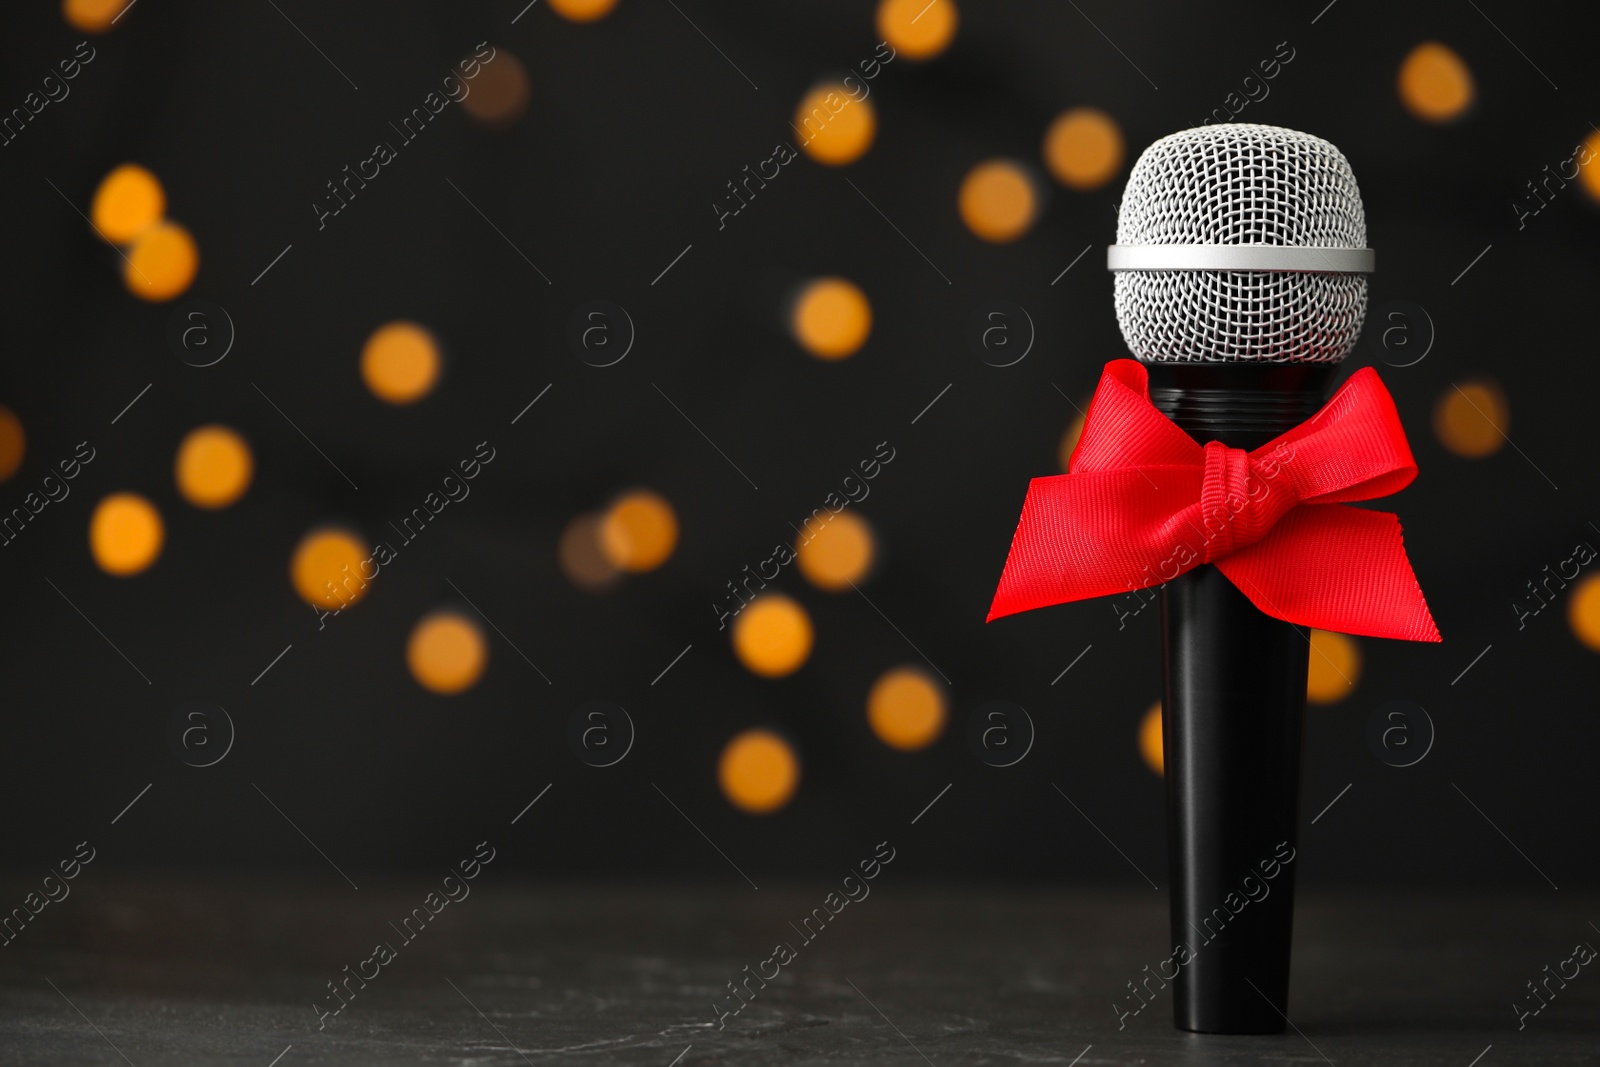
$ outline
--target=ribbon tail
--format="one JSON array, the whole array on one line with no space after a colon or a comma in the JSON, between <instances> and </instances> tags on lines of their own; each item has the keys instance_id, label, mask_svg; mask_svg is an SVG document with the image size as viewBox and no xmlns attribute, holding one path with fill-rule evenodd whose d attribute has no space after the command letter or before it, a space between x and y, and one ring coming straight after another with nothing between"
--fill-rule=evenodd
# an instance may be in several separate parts
<instances>
[{"instance_id":1,"label":"ribbon tail","mask_svg":"<svg viewBox=\"0 0 1600 1067\"><path fill-rule=\"evenodd\" d=\"M1214 563L1262 612L1293 624L1358 635L1438 643L1441 639L1404 548L1401 526L1396 515L1335 504L1299 506L1286 514L1263 539Z\"/></svg>"}]
</instances>

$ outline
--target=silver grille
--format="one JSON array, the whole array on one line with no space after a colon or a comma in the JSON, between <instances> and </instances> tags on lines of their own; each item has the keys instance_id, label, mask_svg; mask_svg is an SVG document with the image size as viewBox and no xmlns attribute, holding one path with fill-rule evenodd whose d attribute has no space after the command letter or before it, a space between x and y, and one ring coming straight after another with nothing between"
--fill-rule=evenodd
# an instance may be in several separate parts
<instances>
[{"instance_id":1,"label":"silver grille","mask_svg":"<svg viewBox=\"0 0 1600 1067\"><path fill-rule=\"evenodd\" d=\"M1133 166L1120 206L1117 245L1256 245L1362 249L1367 245L1362 197L1344 154L1327 141L1289 129L1251 124L1218 124L1179 132L1151 143ZM1148 361L1336 362L1344 358L1359 338L1366 309L1368 288L1366 274L1305 271L1188 270L1120 270L1114 274L1115 309L1123 337L1136 358Z\"/></svg>"}]
</instances>

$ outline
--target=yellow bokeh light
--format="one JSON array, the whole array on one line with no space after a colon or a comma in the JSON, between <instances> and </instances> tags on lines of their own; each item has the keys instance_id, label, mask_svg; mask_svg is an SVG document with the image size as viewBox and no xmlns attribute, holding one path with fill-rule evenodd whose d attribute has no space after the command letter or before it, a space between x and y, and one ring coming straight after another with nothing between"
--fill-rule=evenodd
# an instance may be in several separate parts
<instances>
[{"instance_id":1,"label":"yellow bokeh light","mask_svg":"<svg viewBox=\"0 0 1600 1067\"><path fill-rule=\"evenodd\" d=\"M1442 392L1435 406L1433 417L1433 428L1441 444L1450 451L1467 458L1482 458L1499 451L1504 445L1510 421L1509 405L1499 385L1488 378L1454 384Z\"/></svg>"},{"instance_id":2,"label":"yellow bokeh light","mask_svg":"<svg viewBox=\"0 0 1600 1067\"><path fill-rule=\"evenodd\" d=\"M1592 198L1600 202L1600 130L1590 134L1583 143L1582 150L1588 154L1589 163L1577 162L1581 187ZM1577 157L1580 162L1584 154L1580 152Z\"/></svg>"},{"instance_id":3,"label":"yellow bokeh light","mask_svg":"<svg viewBox=\"0 0 1600 1067\"><path fill-rule=\"evenodd\" d=\"M26 448L26 434L20 418L9 408L0 404L0 483L10 479L20 467L25 456Z\"/></svg>"},{"instance_id":4,"label":"yellow bokeh light","mask_svg":"<svg viewBox=\"0 0 1600 1067\"><path fill-rule=\"evenodd\" d=\"M91 202L90 219L93 226L112 244L128 244L163 218L166 206L165 193L160 182L152 172L136 164L122 164L107 174L98 187Z\"/></svg>"},{"instance_id":5,"label":"yellow bokeh light","mask_svg":"<svg viewBox=\"0 0 1600 1067\"><path fill-rule=\"evenodd\" d=\"M158 510L144 497L129 491L109 495L101 500L92 514L89 529L89 540L93 558L102 569L111 575L128 576L142 572L153 564L161 552L164 541L164 526Z\"/></svg>"},{"instance_id":6,"label":"yellow bokeh light","mask_svg":"<svg viewBox=\"0 0 1600 1067\"><path fill-rule=\"evenodd\" d=\"M499 49L492 62L480 66L478 74L470 83L470 91L461 100L461 105L471 118L489 128L502 129L513 125L526 110L530 99L530 81L524 66L518 58L507 50Z\"/></svg>"},{"instance_id":7,"label":"yellow bokeh light","mask_svg":"<svg viewBox=\"0 0 1600 1067\"><path fill-rule=\"evenodd\" d=\"M851 511L842 511L818 529L808 541L804 536L796 540L797 563L802 574L816 587L833 592L840 592L863 580L872 565L875 553L875 544L872 529L865 519Z\"/></svg>"},{"instance_id":8,"label":"yellow bokeh light","mask_svg":"<svg viewBox=\"0 0 1600 1067\"><path fill-rule=\"evenodd\" d=\"M1156 701L1145 713L1140 724L1138 734L1138 746L1141 756L1148 767L1157 775L1164 775L1164 753L1162 709L1161 701Z\"/></svg>"},{"instance_id":9,"label":"yellow bokeh light","mask_svg":"<svg viewBox=\"0 0 1600 1067\"><path fill-rule=\"evenodd\" d=\"M898 667L885 672L875 683L869 693L867 703L868 722L875 735L888 746L905 752L926 748L940 737L945 727L947 711L945 691L927 672L915 667Z\"/></svg>"},{"instance_id":10,"label":"yellow bokeh light","mask_svg":"<svg viewBox=\"0 0 1600 1067\"><path fill-rule=\"evenodd\" d=\"M223 509L238 500L250 486L253 473L253 456L248 443L235 431L225 426L209 425L192 430L180 444L175 461L175 480L180 493L194 506L207 509Z\"/></svg>"},{"instance_id":11,"label":"yellow bokeh light","mask_svg":"<svg viewBox=\"0 0 1600 1067\"><path fill-rule=\"evenodd\" d=\"M1568 622L1575 636L1592 651L1600 652L1600 574L1591 574L1578 583L1571 593L1568 606Z\"/></svg>"},{"instance_id":12,"label":"yellow bokeh light","mask_svg":"<svg viewBox=\"0 0 1600 1067\"><path fill-rule=\"evenodd\" d=\"M1475 94L1474 81L1470 70L1460 55L1450 48L1438 42L1428 41L1416 46L1404 59L1399 70L1397 89L1402 103L1417 119L1436 124L1447 123L1461 116L1472 104Z\"/></svg>"},{"instance_id":13,"label":"yellow bokeh light","mask_svg":"<svg viewBox=\"0 0 1600 1067\"><path fill-rule=\"evenodd\" d=\"M550 8L559 16L574 22L588 22L597 20L609 14L616 6L618 0L548 0Z\"/></svg>"},{"instance_id":14,"label":"yellow bokeh light","mask_svg":"<svg viewBox=\"0 0 1600 1067\"><path fill-rule=\"evenodd\" d=\"M831 277L814 280L806 285L794 302L790 317L791 332L798 344L816 358L831 361L847 358L859 350L868 338L872 327L872 311L867 297L857 286L843 278Z\"/></svg>"},{"instance_id":15,"label":"yellow bokeh light","mask_svg":"<svg viewBox=\"0 0 1600 1067\"><path fill-rule=\"evenodd\" d=\"M876 24L879 37L892 46L896 52L914 60L928 59L943 52L953 39L959 22L959 15L954 0L881 0L876 13Z\"/></svg>"},{"instance_id":16,"label":"yellow bokeh light","mask_svg":"<svg viewBox=\"0 0 1600 1067\"><path fill-rule=\"evenodd\" d=\"M793 125L801 141L801 148L816 161L828 165L838 166L850 163L861 157L870 147L875 137L876 125L875 109L865 96L860 96L862 83L857 80L856 99L842 82L828 82L816 86L803 97L795 112Z\"/></svg>"},{"instance_id":17,"label":"yellow bokeh light","mask_svg":"<svg viewBox=\"0 0 1600 1067\"><path fill-rule=\"evenodd\" d=\"M410 672L419 684L430 691L443 695L459 693L473 686L483 674L488 661L488 644L484 633L475 620L455 611L439 611L424 617L415 625L408 641L406 655Z\"/></svg>"},{"instance_id":18,"label":"yellow bokeh light","mask_svg":"<svg viewBox=\"0 0 1600 1067\"><path fill-rule=\"evenodd\" d=\"M657 568L670 557L677 543L678 525L673 509L662 496L646 490L636 490L620 496L607 510L601 520L599 545L604 557L612 566L628 572L641 573Z\"/></svg>"},{"instance_id":19,"label":"yellow bokeh light","mask_svg":"<svg viewBox=\"0 0 1600 1067\"><path fill-rule=\"evenodd\" d=\"M736 807L751 814L768 814L781 808L790 801L799 784L801 767L793 749L778 735L768 730L752 729L736 735L724 748L719 759L718 777L724 796Z\"/></svg>"},{"instance_id":20,"label":"yellow bokeh light","mask_svg":"<svg viewBox=\"0 0 1600 1067\"><path fill-rule=\"evenodd\" d=\"M145 229L127 250L123 274L125 286L135 295L147 301L160 302L172 299L187 290L198 271L199 253L194 239L183 226L165 220Z\"/></svg>"},{"instance_id":21,"label":"yellow bokeh light","mask_svg":"<svg viewBox=\"0 0 1600 1067\"><path fill-rule=\"evenodd\" d=\"M1113 178L1121 168L1125 152L1123 136L1115 120L1098 108L1080 107L1062 112L1050 125L1044 138L1043 155L1047 168L1056 181L1074 190L1087 191L1101 187Z\"/></svg>"},{"instance_id":22,"label":"yellow bokeh light","mask_svg":"<svg viewBox=\"0 0 1600 1067\"><path fill-rule=\"evenodd\" d=\"M732 645L737 656L747 669L763 677L776 678L791 674L805 663L812 649L814 634L809 617L800 604L783 594L764 594L757 597L738 614L731 629Z\"/></svg>"},{"instance_id":23,"label":"yellow bokeh light","mask_svg":"<svg viewBox=\"0 0 1600 1067\"><path fill-rule=\"evenodd\" d=\"M1083 415L1077 415L1062 436L1058 449L1058 460L1060 468L1064 473L1069 471L1071 457L1081 438L1086 420Z\"/></svg>"},{"instance_id":24,"label":"yellow bokeh light","mask_svg":"<svg viewBox=\"0 0 1600 1067\"><path fill-rule=\"evenodd\" d=\"M601 544L602 516L596 513L584 513L573 518L564 529L559 540L557 552L559 564L563 572L574 585L589 592L600 592L612 587L620 576L619 569L607 559Z\"/></svg>"},{"instance_id":25,"label":"yellow bokeh light","mask_svg":"<svg viewBox=\"0 0 1600 1067\"><path fill-rule=\"evenodd\" d=\"M366 592L370 578L375 577L374 564L367 564L368 550L353 532L338 528L322 528L307 533L296 547L290 562L290 577L296 593L311 606L331 610L339 610L360 600Z\"/></svg>"},{"instance_id":26,"label":"yellow bokeh light","mask_svg":"<svg viewBox=\"0 0 1600 1067\"><path fill-rule=\"evenodd\" d=\"M1307 699L1311 704L1326 705L1340 702L1353 694L1361 677L1363 661L1360 647L1356 639L1344 634L1316 629L1311 631L1308 667Z\"/></svg>"},{"instance_id":27,"label":"yellow bokeh light","mask_svg":"<svg viewBox=\"0 0 1600 1067\"><path fill-rule=\"evenodd\" d=\"M65 20L76 29L89 33L102 34L110 30L114 23L131 4L131 0L63 0L62 10Z\"/></svg>"},{"instance_id":28,"label":"yellow bokeh light","mask_svg":"<svg viewBox=\"0 0 1600 1067\"><path fill-rule=\"evenodd\" d=\"M1037 216L1039 199L1032 180L1023 167L1013 161L996 159L983 162L973 167L962 182L958 199L959 212L967 228L977 236L992 243L1007 243L1020 237L1032 226Z\"/></svg>"},{"instance_id":29,"label":"yellow bokeh light","mask_svg":"<svg viewBox=\"0 0 1600 1067\"><path fill-rule=\"evenodd\" d=\"M361 358L361 373L366 386L379 399L392 405L407 405L417 402L433 390L441 373L442 359L437 341L428 330L412 322L395 320L376 329L364 345Z\"/></svg>"}]
</instances>

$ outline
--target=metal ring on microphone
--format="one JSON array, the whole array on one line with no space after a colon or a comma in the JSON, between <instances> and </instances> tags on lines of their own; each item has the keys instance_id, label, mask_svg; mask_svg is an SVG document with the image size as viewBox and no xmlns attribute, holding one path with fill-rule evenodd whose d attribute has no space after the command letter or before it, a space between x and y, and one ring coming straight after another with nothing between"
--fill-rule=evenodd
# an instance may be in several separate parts
<instances>
[{"instance_id":1,"label":"metal ring on microphone","mask_svg":"<svg viewBox=\"0 0 1600 1067\"><path fill-rule=\"evenodd\" d=\"M1107 247L1107 268L1111 271L1182 271L1207 270L1263 271L1369 274L1375 271L1375 251L1370 248L1342 248L1309 246L1211 245L1188 244L1184 245L1112 245Z\"/></svg>"}]
</instances>

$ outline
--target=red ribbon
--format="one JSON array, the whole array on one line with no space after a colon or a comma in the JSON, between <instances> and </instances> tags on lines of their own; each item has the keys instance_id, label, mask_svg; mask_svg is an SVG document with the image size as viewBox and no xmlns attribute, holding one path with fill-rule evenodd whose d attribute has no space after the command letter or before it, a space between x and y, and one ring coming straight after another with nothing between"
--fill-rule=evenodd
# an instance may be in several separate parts
<instances>
[{"instance_id":1,"label":"red ribbon","mask_svg":"<svg viewBox=\"0 0 1600 1067\"><path fill-rule=\"evenodd\" d=\"M1163 583L1203 563L1212 563L1264 613L1294 624L1369 636L1436 642L1441 640L1405 552L1397 516L1341 504L1385 496L1406 487L1418 473L1392 399L1372 367L1357 371L1314 417L1250 453L1212 441L1203 447L1150 404L1145 367L1123 358L1107 364L1070 463L1070 474L1033 479L988 619L1064 602L1131 592Z\"/></svg>"}]
</instances>

